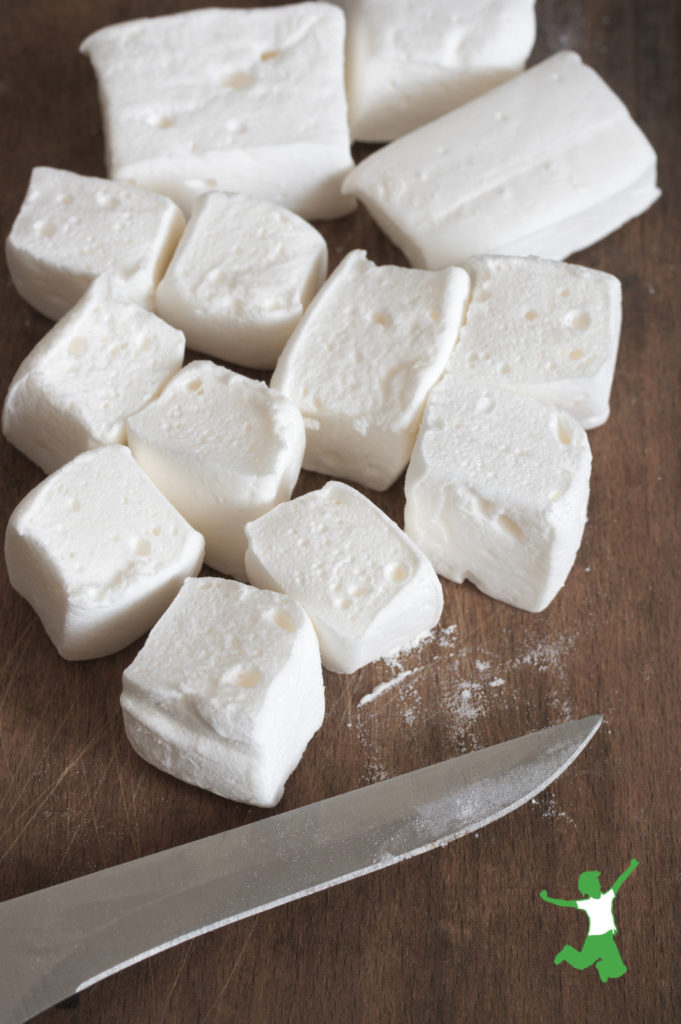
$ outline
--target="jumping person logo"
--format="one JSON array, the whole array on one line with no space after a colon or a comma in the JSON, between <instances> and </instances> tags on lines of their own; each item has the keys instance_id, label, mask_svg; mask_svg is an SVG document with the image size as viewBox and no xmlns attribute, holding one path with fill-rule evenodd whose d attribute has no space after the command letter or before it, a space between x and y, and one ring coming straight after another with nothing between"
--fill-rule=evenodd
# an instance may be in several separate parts
<instances>
[{"instance_id":1,"label":"jumping person logo","mask_svg":"<svg viewBox=\"0 0 681 1024\"><path fill-rule=\"evenodd\" d=\"M606 892L601 891L598 871L585 871L579 877L577 886L584 899L578 900L566 900L549 897L544 889L539 895L544 901L559 906L583 910L589 918L588 933L581 952L570 945L565 945L553 960L556 965L566 962L580 971L595 964L602 982L621 977L628 970L623 962L614 939L617 930L612 910L612 904L621 886L638 865L638 860L632 859L629 865Z\"/></svg>"}]
</instances>

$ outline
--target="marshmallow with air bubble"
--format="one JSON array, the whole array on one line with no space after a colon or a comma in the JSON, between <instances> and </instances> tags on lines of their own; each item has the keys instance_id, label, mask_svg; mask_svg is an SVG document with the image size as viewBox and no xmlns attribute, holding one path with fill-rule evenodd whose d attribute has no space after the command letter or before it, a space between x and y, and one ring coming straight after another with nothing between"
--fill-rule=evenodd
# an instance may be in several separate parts
<instances>
[{"instance_id":1,"label":"marshmallow with air bubble","mask_svg":"<svg viewBox=\"0 0 681 1024\"><path fill-rule=\"evenodd\" d=\"M48 474L83 451L102 445L126 442L125 419L151 401L182 365L185 347L184 335L144 308L129 301L117 281L104 274L95 280L75 306L55 325L24 359L10 384L3 407L2 429L6 438Z\"/></svg>"},{"instance_id":2,"label":"marshmallow with air bubble","mask_svg":"<svg viewBox=\"0 0 681 1024\"><path fill-rule=\"evenodd\" d=\"M206 539L206 564L225 574L244 579L245 524L290 497L299 475L305 444L305 430L300 412L288 398L268 388L265 384L203 359L188 364L170 381L160 396L127 421L128 441L135 458L173 505Z\"/></svg>"},{"instance_id":3,"label":"marshmallow with air bubble","mask_svg":"<svg viewBox=\"0 0 681 1024\"><path fill-rule=\"evenodd\" d=\"M489 386L483 387L447 372L431 393L405 481L405 531L426 553L439 575L459 583L469 580L488 595L528 611L539 612L551 602L565 582L576 557L586 521L592 455L585 430L570 414L525 395Z\"/></svg>"},{"instance_id":4,"label":"marshmallow with air bubble","mask_svg":"<svg viewBox=\"0 0 681 1024\"><path fill-rule=\"evenodd\" d=\"M181 780L233 800L269 807L280 801L286 780L298 764L310 739L322 724L324 712L324 691L318 642L310 620L299 604L286 596L229 580L205 577L186 580L175 601L151 631L141 651L123 674L122 710L127 737L138 754L153 765Z\"/></svg>"},{"instance_id":5,"label":"marshmallow with air bubble","mask_svg":"<svg viewBox=\"0 0 681 1024\"><path fill-rule=\"evenodd\" d=\"M58 320L78 301L94 278L107 271L117 275L129 299L153 311L155 289L164 272L186 223L179 208L168 199L132 185L49 167L35 167L32 172L27 192L6 242L6 257L12 280L19 294L33 307L52 320Z\"/></svg>"},{"instance_id":6,"label":"marshmallow with air bubble","mask_svg":"<svg viewBox=\"0 0 681 1024\"><path fill-rule=\"evenodd\" d=\"M394 522L360 492L341 482L331 481L322 488L281 504L245 527L248 540L246 567L249 580L257 586L281 591L298 600L310 616L318 634L323 665L334 672L351 673L374 660L411 647L438 622L443 606L442 587L428 559Z\"/></svg>"},{"instance_id":7,"label":"marshmallow with air bubble","mask_svg":"<svg viewBox=\"0 0 681 1024\"><path fill-rule=\"evenodd\" d=\"M123 446L111 445L83 453L38 484L11 513L5 536L5 557L10 583L32 606L61 656L68 660L99 658L124 648L150 628L170 604L185 578L199 573L203 560L204 540L167 501Z\"/></svg>"},{"instance_id":8,"label":"marshmallow with air bubble","mask_svg":"<svg viewBox=\"0 0 681 1024\"><path fill-rule=\"evenodd\" d=\"M326 242L320 233L300 217L281 206L246 195L211 192L197 198L188 226L156 291L157 309L162 317L185 332L189 346L197 352L251 368L271 369L307 305L326 278L328 257Z\"/></svg>"}]
</instances>

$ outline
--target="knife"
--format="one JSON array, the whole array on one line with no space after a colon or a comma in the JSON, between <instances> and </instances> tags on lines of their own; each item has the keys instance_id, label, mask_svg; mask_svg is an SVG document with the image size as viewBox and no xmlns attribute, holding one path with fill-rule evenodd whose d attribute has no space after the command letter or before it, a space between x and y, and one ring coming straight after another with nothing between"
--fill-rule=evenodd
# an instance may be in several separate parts
<instances>
[{"instance_id":1,"label":"knife","mask_svg":"<svg viewBox=\"0 0 681 1024\"><path fill-rule=\"evenodd\" d=\"M564 723L325 800L29 894L0 904L0 1017L8 1024L20 1024L61 1000L134 963L188 939L230 923L444 845L499 818L522 805L556 779L581 752L602 723L602 716Z\"/></svg>"}]
</instances>

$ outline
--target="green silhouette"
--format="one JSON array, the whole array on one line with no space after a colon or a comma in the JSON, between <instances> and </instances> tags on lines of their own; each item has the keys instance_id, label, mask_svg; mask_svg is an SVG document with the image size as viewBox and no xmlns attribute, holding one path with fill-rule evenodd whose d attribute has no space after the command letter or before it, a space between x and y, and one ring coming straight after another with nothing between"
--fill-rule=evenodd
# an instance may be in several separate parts
<instances>
[{"instance_id":1,"label":"green silhouette","mask_svg":"<svg viewBox=\"0 0 681 1024\"><path fill-rule=\"evenodd\" d=\"M602 982L621 977L628 970L623 962L614 939L617 930L612 911L612 904L621 886L638 865L638 861L632 858L631 863L604 894L601 890L598 871L585 871L578 877L578 891L587 898L580 900L565 900L549 897L545 889L539 894L543 900L557 906L575 908L585 911L589 919L588 933L581 951L570 945L565 945L553 960L556 965L566 962L580 971L595 964Z\"/></svg>"}]
</instances>

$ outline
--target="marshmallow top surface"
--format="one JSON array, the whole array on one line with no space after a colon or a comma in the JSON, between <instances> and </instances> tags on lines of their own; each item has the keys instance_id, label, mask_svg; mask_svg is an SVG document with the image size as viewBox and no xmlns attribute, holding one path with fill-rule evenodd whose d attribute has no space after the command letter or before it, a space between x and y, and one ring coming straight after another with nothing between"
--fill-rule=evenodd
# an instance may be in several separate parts
<instances>
[{"instance_id":1,"label":"marshmallow top surface","mask_svg":"<svg viewBox=\"0 0 681 1024\"><path fill-rule=\"evenodd\" d=\"M351 127L355 138L373 142L393 139L416 128L505 80L521 70L533 46L536 32L534 0L480 0L474 4L461 0L431 0L427 5L420 0L341 0L348 19L347 73Z\"/></svg>"},{"instance_id":2,"label":"marshmallow top surface","mask_svg":"<svg viewBox=\"0 0 681 1024\"><path fill-rule=\"evenodd\" d=\"M352 167L344 83L344 16L333 4L305 2L267 8L245 9L210 8L153 18L143 18L106 27L90 35L80 47L94 65L100 88L111 174L173 194L186 209L192 196L215 187L258 194L309 216L335 216L353 208L340 194L338 176ZM334 179L330 194L323 195L326 181ZM294 182L296 173L306 180Z\"/></svg>"},{"instance_id":3,"label":"marshmallow top surface","mask_svg":"<svg viewBox=\"0 0 681 1024\"><path fill-rule=\"evenodd\" d=\"M57 319L75 303L95 277L105 272L114 272L120 279L129 299L153 309L155 288L166 267L172 251L184 228L184 219L179 209L169 199L130 185L48 167L35 167L32 172L29 187L6 244L7 258L15 285L22 296L46 316Z\"/></svg>"},{"instance_id":4,"label":"marshmallow top surface","mask_svg":"<svg viewBox=\"0 0 681 1024\"><path fill-rule=\"evenodd\" d=\"M3 409L3 431L11 442L49 473L86 448L126 441L125 419L152 400L169 378L181 367L184 354L184 335L153 314L128 300L118 282L104 275L94 281L80 301L56 324L23 361L11 382Z\"/></svg>"},{"instance_id":5,"label":"marshmallow top surface","mask_svg":"<svg viewBox=\"0 0 681 1024\"><path fill-rule=\"evenodd\" d=\"M583 64L577 54L567 51L555 54L502 85L392 143L366 158L345 178L344 190L361 198L377 222L415 265L435 268L464 261L478 253L544 256L559 259L591 244L649 206L658 196L655 152L622 103L596 72Z\"/></svg>"}]
</instances>

